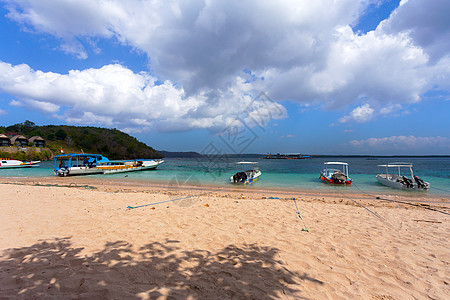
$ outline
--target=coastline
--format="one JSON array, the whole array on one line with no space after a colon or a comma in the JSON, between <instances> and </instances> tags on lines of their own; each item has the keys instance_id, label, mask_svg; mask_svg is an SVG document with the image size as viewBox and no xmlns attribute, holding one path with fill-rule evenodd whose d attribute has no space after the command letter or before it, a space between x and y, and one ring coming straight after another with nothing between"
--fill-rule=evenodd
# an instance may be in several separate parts
<instances>
[{"instance_id":1,"label":"coastline","mask_svg":"<svg viewBox=\"0 0 450 300\"><path fill-rule=\"evenodd\" d=\"M159 185L132 181L79 177L49 178L2 178L3 196L0 205L4 218L0 226L0 297L25 299L46 297L166 299L206 298L211 299L313 298L363 298L367 299L444 298L449 294L449 243L447 238L450 228L449 215L425 209L426 205L450 214L450 205L437 198L418 198L420 206L374 200L366 195L354 193L348 199L344 195L268 189L213 189L209 186Z\"/></svg>"},{"instance_id":2,"label":"coastline","mask_svg":"<svg viewBox=\"0 0 450 300\"><path fill-rule=\"evenodd\" d=\"M15 184L43 186L70 187L77 187L90 186L99 190L121 192L169 192L182 195L187 194L192 195L208 193L227 193L235 195L255 195L268 198L274 195L279 195L286 198L298 198L303 196L312 197L341 198L352 198L364 200L372 203L383 202L380 198L398 199L403 201L442 204L447 204L450 208L450 198L446 195L430 194L426 191L406 191L406 193L400 193L396 190L387 190L384 193L363 191L356 187L345 187L337 186L333 189L323 190L299 188L292 188L259 186L256 184L252 186L244 185L235 185L231 184L227 186L216 184L207 184L194 181L192 182L187 181L181 182L175 180L170 182L153 180L140 180L124 178L102 178L86 176L77 176L65 177L50 176L46 177L0 177L0 184Z\"/></svg>"}]
</instances>

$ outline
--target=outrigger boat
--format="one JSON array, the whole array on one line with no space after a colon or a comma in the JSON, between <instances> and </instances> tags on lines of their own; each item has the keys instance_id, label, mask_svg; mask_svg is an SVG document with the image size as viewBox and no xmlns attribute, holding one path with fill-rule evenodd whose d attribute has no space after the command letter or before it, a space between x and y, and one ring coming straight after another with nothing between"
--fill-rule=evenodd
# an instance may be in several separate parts
<instances>
[{"instance_id":1,"label":"outrigger boat","mask_svg":"<svg viewBox=\"0 0 450 300\"><path fill-rule=\"evenodd\" d=\"M25 168L35 166L39 166L37 165L41 162L39 161L23 161L11 159L7 159L1 158L0 161L0 169L15 168Z\"/></svg>"},{"instance_id":2,"label":"outrigger boat","mask_svg":"<svg viewBox=\"0 0 450 300\"><path fill-rule=\"evenodd\" d=\"M235 163L235 167L236 171L234 175L230 177L231 184L232 183L234 183L251 184L257 180L261 174L261 172L258 167L258 162L249 162L241 161L243 162L239 162ZM247 165L252 165L252 169L246 170L245 171L245 166L249 166ZM238 168L242 169L241 171L237 171Z\"/></svg>"},{"instance_id":3,"label":"outrigger boat","mask_svg":"<svg viewBox=\"0 0 450 300\"><path fill-rule=\"evenodd\" d=\"M80 175L86 175L90 174L103 173L103 170L97 168L98 163L103 162L109 161L109 159L99 154L63 154L55 156L53 161L54 173L59 176Z\"/></svg>"},{"instance_id":4,"label":"outrigger boat","mask_svg":"<svg viewBox=\"0 0 450 300\"><path fill-rule=\"evenodd\" d=\"M322 170L319 177L322 182L326 182L332 184L342 184L351 185L352 179L348 175L348 163L342 162L325 162Z\"/></svg>"},{"instance_id":5,"label":"outrigger boat","mask_svg":"<svg viewBox=\"0 0 450 300\"><path fill-rule=\"evenodd\" d=\"M389 187L400 189L429 189L431 185L427 182L425 182L413 173L413 165L410 163L396 162L398 163L391 163L384 165L378 165L379 172L376 178L380 183ZM404 176L401 173L401 169L409 169L410 177ZM393 171L392 174L389 174L389 168ZM380 172L380 168L384 169L384 172ZM394 172L397 174L393 174ZM397 169L393 170L392 169Z\"/></svg>"},{"instance_id":6,"label":"outrigger boat","mask_svg":"<svg viewBox=\"0 0 450 300\"><path fill-rule=\"evenodd\" d=\"M104 174L111 174L116 173L136 171L145 170L153 170L157 168L159 164L163 163L165 160L146 160L140 159L138 160L123 160L107 161L98 163L97 168L103 171Z\"/></svg>"}]
</instances>

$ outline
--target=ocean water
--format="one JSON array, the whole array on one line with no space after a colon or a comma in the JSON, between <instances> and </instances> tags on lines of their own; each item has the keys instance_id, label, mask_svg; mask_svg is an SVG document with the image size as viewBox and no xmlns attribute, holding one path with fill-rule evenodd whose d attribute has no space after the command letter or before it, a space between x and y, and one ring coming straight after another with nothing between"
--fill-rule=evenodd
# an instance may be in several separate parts
<instances>
[{"instance_id":1,"label":"ocean water","mask_svg":"<svg viewBox=\"0 0 450 300\"><path fill-rule=\"evenodd\" d=\"M132 180L171 185L185 184L206 187L212 185L223 187L231 186L229 179L235 172L235 161L257 161L262 174L258 181L251 186L243 186L242 189L250 189L254 187L280 188L291 189L305 189L323 191L334 191L332 190L375 193L379 194L426 195L430 194L450 197L450 157L379 157L375 158L361 157L324 157L299 160L272 160L244 156L236 158L206 158L200 159L186 158L180 159L166 158L164 163L159 166L157 170L122 173L107 175L88 175L97 178ZM379 184L375 178L378 171L377 165L394 162L411 162L414 167L414 173L425 181L430 182L432 188L428 191L400 191ZM349 174L353 181L352 186L336 186L323 183L319 180L319 175L324 163L328 161L341 161L349 163ZM54 176L51 162L42 162L39 167L20 169L8 169L0 170L0 177L41 177Z\"/></svg>"}]
</instances>

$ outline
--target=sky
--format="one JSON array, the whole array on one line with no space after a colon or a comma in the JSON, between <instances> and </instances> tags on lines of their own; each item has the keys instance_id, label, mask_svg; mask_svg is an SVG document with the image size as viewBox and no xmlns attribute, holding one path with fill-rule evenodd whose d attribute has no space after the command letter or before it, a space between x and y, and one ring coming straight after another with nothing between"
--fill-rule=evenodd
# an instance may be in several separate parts
<instances>
[{"instance_id":1,"label":"sky","mask_svg":"<svg viewBox=\"0 0 450 300\"><path fill-rule=\"evenodd\" d=\"M210 153L276 153L390 155L450 155L450 0L290 0L270 1L248 0L39 0L0 0L0 126L6 126L30 120L39 125L72 125L116 128L128 133L158 150Z\"/></svg>"}]
</instances>

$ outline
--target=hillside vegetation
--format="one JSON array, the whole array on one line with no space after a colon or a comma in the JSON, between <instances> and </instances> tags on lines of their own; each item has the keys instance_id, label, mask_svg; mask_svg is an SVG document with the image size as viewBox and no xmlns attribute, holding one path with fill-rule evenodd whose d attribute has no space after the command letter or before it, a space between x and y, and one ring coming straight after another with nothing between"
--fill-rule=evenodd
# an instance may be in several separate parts
<instances>
[{"instance_id":1,"label":"hillside vegetation","mask_svg":"<svg viewBox=\"0 0 450 300\"><path fill-rule=\"evenodd\" d=\"M94 127L86 127L59 125L36 126L32 121L25 121L25 122L6 127L0 127L0 133L14 133L23 135L29 138L33 136L40 136L45 139L48 148L52 151L54 155L60 154L61 147L65 153L99 153L111 159L157 158L162 158L163 156L155 150L131 136L116 129L110 129Z\"/></svg>"}]
</instances>

